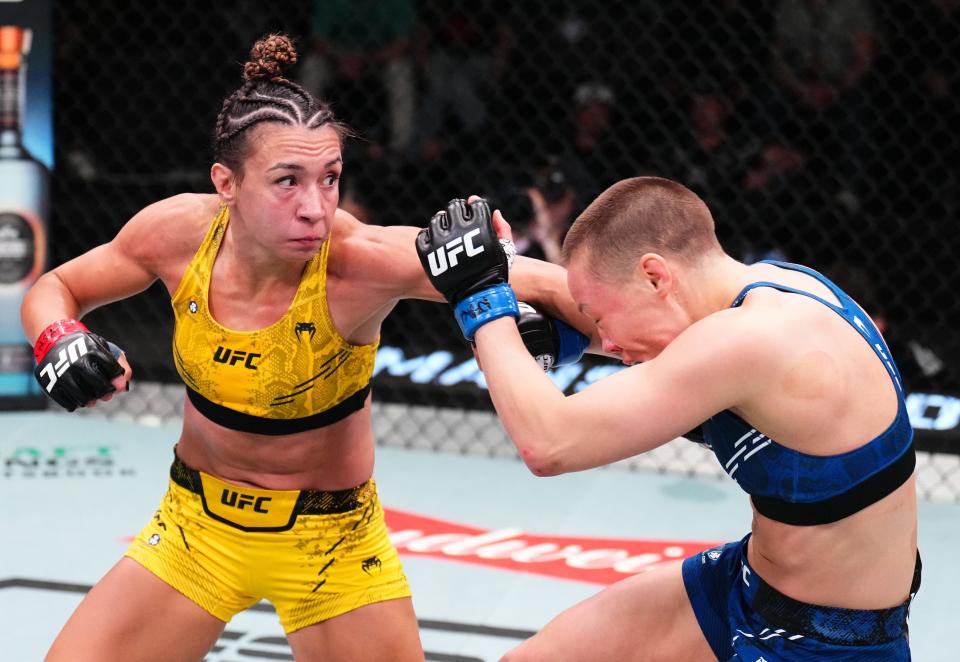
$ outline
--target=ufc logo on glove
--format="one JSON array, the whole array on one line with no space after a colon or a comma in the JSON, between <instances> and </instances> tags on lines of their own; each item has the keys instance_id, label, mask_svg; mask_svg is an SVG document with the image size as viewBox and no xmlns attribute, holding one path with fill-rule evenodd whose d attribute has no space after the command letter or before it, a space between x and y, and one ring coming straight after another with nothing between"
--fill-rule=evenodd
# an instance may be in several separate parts
<instances>
[{"instance_id":1,"label":"ufc logo on glove","mask_svg":"<svg viewBox=\"0 0 960 662\"><path fill-rule=\"evenodd\" d=\"M473 238L480 234L481 230L477 228L468 232L461 237L456 237L443 246L429 253L427 257L431 276L437 276L458 265L458 254L465 252L466 257L471 257L484 252L484 246L473 246Z\"/></svg>"},{"instance_id":2,"label":"ufc logo on glove","mask_svg":"<svg viewBox=\"0 0 960 662\"><path fill-rule=\"evenodd\" d=\"M509 263L508 256L494 229L489 205L480 198L469 204L464 199L452 199L446 208L434 214L427 227L419 232L416 241L417 252L424 270L433 286L454 306L457 320L466 339L472 341L474 331L483 324L499 317L519 315L514 294L508 283Z\"/></svg>"},{"instance_id":3,"label":"ufc logo on glove","mask_svg":"<svg viewBox=\"0 0 960 662\"><path fill-rule=\"evenodd\" d=\"M40 385L53 400L70 412L115 391L112 380L124 374L124 369L118 361L123 353L121 349L89 330L83 323L73 319L64 319L53 323L43 330L35 343L34 356L38 363L33 373Z\"/></svg>"},{"instance_id":4,"label":"ufc logo on glove","mask_svg":"<svg viewBox=\"0 0 960 662\"><path fill-rule=\"evenodd\" d=\"M85 355L89 350L85 342L85 338L81 335L67 345L67 347L59 351L59 357L56 363L48 362L42 367L39 374L46 377L48 382L44 387L48 394L51 392L58 379L72 364L77 362L81 356Z\"/></svg>"}]
</instances>

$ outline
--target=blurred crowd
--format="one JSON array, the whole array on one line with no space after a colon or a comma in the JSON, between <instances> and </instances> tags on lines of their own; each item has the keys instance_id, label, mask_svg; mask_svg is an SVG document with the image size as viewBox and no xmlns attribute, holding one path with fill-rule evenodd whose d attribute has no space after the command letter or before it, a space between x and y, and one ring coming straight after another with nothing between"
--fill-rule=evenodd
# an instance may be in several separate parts
<instances>
[{"instance_id":1,"label":"blurred crowd","mask_svg":"<svg viewBox=\"0 0 960 662\"><path fill-rule=\"evenodd\" d=\"M566 228L589 201L615 180L641 173L678 178L704 196L714 209L728 250L748 262L765 256L817 262L811 231L841 243L866 226L883 229L876 216L921 211L925 222L940 220L957 208L954 175L943 168L957 157L957 66L960 61L960 1L936 0L873 2L869 0L784 0L755 4L740 0L585 4L569 0L536 7L494 0L458 4L437 0L326 0L312 4L299 79L310 90L334 102L339 114L359 130L344 203L373 224L412 223L450 196L478 191L507 206L528 250L554 261ZM414 206L390 207L383 200L414 200Z\"/></svg>"},{"instance_id":2,"label":"blurred crowd","mask_svg":"<svg viewBox=\"0 0 960 662\"><path fill-rule=\"evenodd\" d=\"M957 162L960 0L777 0L765 4L743 0L633 1L525 0L328 0L277 4L240 0L200 11L185 0L170 0L141 32L123 12L142 12L116 0L118 20L134 33L111 48L96 48L78 13L64 9L58 22L58 74L72 90L101 71L125 92L109 110L135 106L143 126L131 126L131 133L151 132L161 150L124 149L116 132L95 131L90 111L108 94L106 84L95 87L97 98L59 98L56 108L70 121L58 131L58 158L68 176L89 180L132 175L166 182L174 172L197 172L198 187L209 163L208 134L223 95L233 88L240 71L223 67L224 57L240 57L257 36L275 29L295 35L303 55L294 75L301 84L332 103L337 114L358 132L346 149L342 205L367 223L421 225L450 198L475 193L487 196L512 223L521 252L556 262L565 232L581 210L608 185L627 176L654 174L677 179L697 191L713 209L722 243L733 256L748 262L772 256L844 275L852 270L865 273L888 317L941 325L951 315L935 300L954 290L945 268L956 264L960 239L954 230L958 208ZM128 70L169 78L169 88L148 93L155 105L141 103L121 77ZM189 103L170 102L170 93Z\"/></svg>"}]
</instances>

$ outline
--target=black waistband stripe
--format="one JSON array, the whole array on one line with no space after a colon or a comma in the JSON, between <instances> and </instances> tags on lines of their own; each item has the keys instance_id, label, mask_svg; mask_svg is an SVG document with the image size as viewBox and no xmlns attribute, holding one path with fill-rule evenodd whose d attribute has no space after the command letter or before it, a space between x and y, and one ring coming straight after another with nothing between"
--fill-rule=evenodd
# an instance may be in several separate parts
<instances>
[{"instance_id":1,"label":"black waistband stripe","mask_svg":"<svg viewBox=\"0 0 960 662\"><path fill-rule=\"evenodd\" d=\"M914 577L910 595L903 605L886 609L860 610L817 606L798 601L779 592L764 582L760 584L750 607L767 622L785 630L793 635L801 635L829 644L845 646L865 646L878 645L899 639L907 634L909 609L912 598L919 589L922 564L918 551L916 558Z\"/></svg>"}]
</instances>

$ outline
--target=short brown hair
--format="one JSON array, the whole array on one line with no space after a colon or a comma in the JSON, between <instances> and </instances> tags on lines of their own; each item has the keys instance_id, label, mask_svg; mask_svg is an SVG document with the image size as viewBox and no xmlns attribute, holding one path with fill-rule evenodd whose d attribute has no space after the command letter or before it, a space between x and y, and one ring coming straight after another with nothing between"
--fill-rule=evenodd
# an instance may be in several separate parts
<instances>
[{"instance_id":1,"label":"short brown hair","mask_svg":"<svg viewBox=\"0 0 960 662\"><path fill-rule=\"evenodd\" d=\"M563 261L567 262L577 253L588 250L596 272L607 274L630 273L636 260L644 254L650 252L667 255L693 263L706 253L722 250L716 237L713 218L707 206L699 196L679 183L664 178L647 176L625 179L613 185L596 198L578 217L567 234L563 246Z\"/></svg>"}]
</instances>

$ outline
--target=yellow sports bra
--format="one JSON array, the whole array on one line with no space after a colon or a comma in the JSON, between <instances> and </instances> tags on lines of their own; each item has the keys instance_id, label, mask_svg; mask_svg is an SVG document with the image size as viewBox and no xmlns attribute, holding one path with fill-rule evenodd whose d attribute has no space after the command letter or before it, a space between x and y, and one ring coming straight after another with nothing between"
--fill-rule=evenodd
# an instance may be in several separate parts
<instances>
[{"instance_id":1,"label":"yellow sports bra","mask_svg":"<svg viewBox=\"0 0 960 662\"><path fill-rule=\"evenodd\" d=\"M378 342L368 345L351 345L340 336L332 323L326 299L326 270L330 243L329 238L305 269L292 304L278 322L256 331L234 331L221 326L210 314L208 296L212 269L229 221L229 208L221 207L171 299L175 317L173 352L176 367L187 388L188 396L196 409L214 422L231 429L267 435L290 434L329 425L362 408L368 393Z\"/></svg>"}]
</instances>

